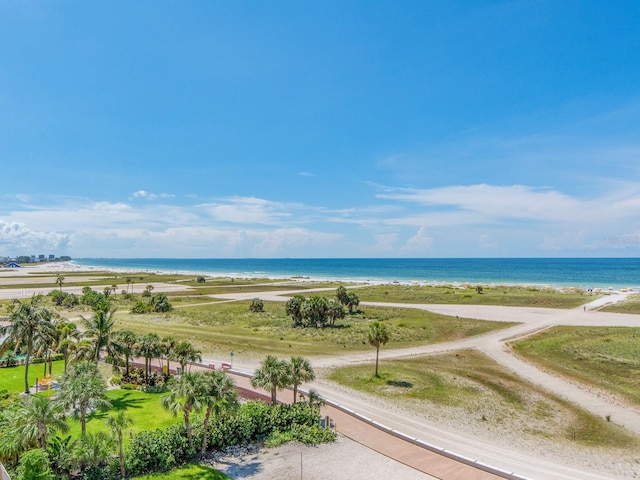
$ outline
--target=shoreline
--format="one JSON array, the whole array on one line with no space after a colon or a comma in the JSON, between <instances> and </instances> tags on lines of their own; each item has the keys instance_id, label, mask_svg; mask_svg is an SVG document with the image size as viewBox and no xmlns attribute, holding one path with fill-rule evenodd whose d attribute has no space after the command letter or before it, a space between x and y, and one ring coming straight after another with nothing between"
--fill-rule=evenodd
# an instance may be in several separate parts
<instances>
[{"instance_id":1,"label":"shoreline","mask_svg":"<svg viewBox=\"0 0 640 480\"><path fill-rule=\"evenodd\" d=\"M370 285L387 285L449 287L464 289L479 286L487 288L509 287L518 288L552 289L556 290L575 289L585 291L590 289L598 293L635 293L640 291L640 286L625 286L621 284L614 286L589 286L570 284L525 282L467 281L417 280L392 280L379 278L372 279L330 276L285 275L266 272L247 273L229 272L213 272L205 270L190 270L103 266L98 264L80 264L75 261L71 261L47 263L32 265L26 265L18 269L12 269L0 270L0 275L7 276L18 276L24 273L56 273L67 272L71 273L94 272L99 272L127 274L141 273L167 275L182 275L186 276L195 275L213 278L258 279L306 283L325 282Z\"/></svg>"}]
</instances>

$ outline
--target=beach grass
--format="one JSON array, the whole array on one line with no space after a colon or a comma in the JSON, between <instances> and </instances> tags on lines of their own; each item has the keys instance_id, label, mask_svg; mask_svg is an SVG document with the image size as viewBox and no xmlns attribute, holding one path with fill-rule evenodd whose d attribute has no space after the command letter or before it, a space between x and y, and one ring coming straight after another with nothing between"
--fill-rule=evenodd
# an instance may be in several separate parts
<instances>
[{"instance_id":1,"label":"beach grass","mask_svg":"<svg viewBox=\"0 0 640 480\"><path fill-rule=\"evenodd\" d=\"M232 479L219 471L207 466L191 464L181 467L168 472L132 477L132 480L155 480L157 479L170 480L231 480Z\"/></svg>"},{"instance_id":2,"label":"beach grass","mask_svg":"<svg viewBox=\"0 0 640 480\"><path fill-rule=\"evenodd\" d=\"M453 422L473 429L517 432L521 435L556 441L575 443L602 448L638 448L640 441L621 428L593 415L553 394L524 380L476 350L462 350L454 353L380 362L380 378L374 376L374 364L355 365L333 369L327 378L342 385L383 398L435 421Z\"/></svg>"},{"instance_id":3,"label":"beach grass","mask_svg":"<svg viewBox=\"0 0 640 480\"><path fill-rule=\"evenodd\" d=\"M462 287L446 286L404 285L392 285L387 284L369 286L355 290L361 301L404 303L444 304L487 305L520 306L569 309L577 307L585 303L592 301L602 295L595 293L588 293L578 289L569 288L563 289L511 286L482 287L482 292L478 293L475 286Z\"/></svg>"},{"instance_id":4,"label":"beach grass","mask_svg":"<svg viewBox=\"0 0 640 480\"><path fill-rule=\"evenodd\" d=\"M249 311L249 301L223 302L177 308L166 314L151 314L137 315L126 312L118 313L116 317L118 330L126 328L142 334L152 330L161 336L171 335L180 340L189 340L204 352L226 358L230 351L253 358L259 358L267 354L321 356L369 349L366 336L371 321L381 321L387 324L390 332L389 347L398 348L456 340L515 325L515 323L497 322L451 317L415 309L372 307L365 307L362 313L348 316L334 327L320 328L294 328L290 317L286 315L284 302L265 302L265 312L253 313Z\"/></svg>"},{"instance_id":5,"label":"beach grass","mask_svg":"<svg viewBox=\"0 0 640 480\"><path fill-rule=\"evenodd\" d=\"M631 295L624 300L620 302L610 305L603 307L599 311L631 314L640 314L640 294L635 294Z\"/></svg>"},{"instance_id":6,"label":"beach grass","mask_svg":"<svg viewBox=\"0 0 640 480\"><path fill-rule=\"evenodd\" d=\"M636 405L640 405L640 328L628 327L580 327L558 326L512 344L514 351L523 357L555 373L592 386L597 387L622 396Z\"/></svg>"}]
</instances>

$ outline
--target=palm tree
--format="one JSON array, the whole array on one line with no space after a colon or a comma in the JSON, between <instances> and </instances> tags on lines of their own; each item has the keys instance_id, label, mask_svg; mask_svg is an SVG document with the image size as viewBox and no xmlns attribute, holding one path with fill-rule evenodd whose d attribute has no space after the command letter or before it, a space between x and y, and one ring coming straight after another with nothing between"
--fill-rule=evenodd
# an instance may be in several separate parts
<instances>
[{"instance_id":1,"label":"palm tree","mask_svg":"<svg viewBox=\"0 0 640 480\"><path fill-rule=\"evenodd\" d=\"M201 398L201 393L203 389L203 373L197 373L193 374L189 373L181 375L179 379L173 381L170 386L170 392L168 396L163 397L161 402L164 408L170 411L175 416L182 410L189 446L193 452L194 449L192 434L192 430L190 422L190 415L193 411L197 412L202 409Z\"/></svg>"},{"instance_id":2,"label":"palm tree","mask_svg":"<svg viewBox=\"0 0 640 480\"><path fill-rule=\"evenodd\" d=\"M89 409L103 409L112 407L106 396L106 384L100 373L96 363L84 361L78 363L72 364L66 373L62 377L58 396L61 403L67 408L71 408L75 417L79 417L81 422L81 431L83 437L86 433L86 417Z\"/></svg>"},{"instance_id":3,"label":"palm tree","mask_svg":"<svg viewBox=\"0 0 640 480\"><path fill-rule=\"evenodd\" d=\"M127 417L124 411L120 410L114 415L107 417L106 422L111 431L113 436L117 437L119 449L120 470L121 478L125 478L126 474L125 469L123 446L123 433L133 422L132 418Z\"/></svg>"},{"instance_id":4,"label":"palm tree","mask_svg":"<svg viewBox=\"0 0 640 480\"><path fill-rule=\"evenodd\" d=\"M116 284L112 284L111 287L112 293L113 291L114 298L116 297L117 287L117 285Z\"/></svg>"},{"instance_id":5,"label":"palm tree","mask_svg":"<svg viewBox=\"0 0 640 480\"><path fill-rule=\"evenodd\" d=\"M160 356L160 339L158 335L154 333L149 333L139 338L135 348L136 353L145 358L145 380L148 380L151 370L151 360Z\"/></svg>"},{"instance_id":6,"label":"palm tree","mask_svg":"<svg viewBox=\"0 0 640 480\"><path fill-rule=\"evenodd\" d=\"M231 377L225 372L214 372L207 372L203 374L204 380L200 394L201 398L201 403L206 406L203 422L203 436L201 452L206 452L208 441L208 433L210 417L212 413L217 417L225 409L231 408L237 406L238 402L237 390Z\"/></svg>"},{"instance_id":7,"label":"palm tree","mask_svg":"<svg viewBox=\"0 0 640 480\"><path fill-rule=\"evenodd\" d=\"M166 336L162 338L160 345L161 346L162 353L165 357L167 361L167 374L170 374L170 362L174 357L174 350L177 345L177 341L174 337L170 336Z\"/></svg>"},{"instance_id":8,"label":"palm tree","mask_svg":"<svg viewBox=\"0 0 640 480\"><path fill-rule=\"evenodd\" d=\"M255 388L259 388L271 392L271 403L275 404L277 400L276 397L277 389L286 388L290 383L289 379L290 371L288 362L277 358L269 354L262 363L260 368L255 371L250 384Z\"/></svg>"},{"instance_id":9,"label":"palm tree","mask_svg":"<svg viewBox=\"0 0 640 480\"><path fill-rule=\"evenodd\" d=\"M306 382L313 381L315 378L315 374L309 360L302 357L292 357L289 364L290 372L289 385L293 386L293 402L297 402L297 392L299 386Z\"/></svg>"},{"instance_id":10,"label":"palm tree","mask_svg":"<svg viewBox=\"0 0 640 480\"><path fill-rule=\"evenodd\" d=\"M62 320L54 323L54 328L56 340L54 348L58 353L62 353L64 357L64 371L66 372L68 363L69 355L71 352L74 343L79 340L81 335L75 323Z\"/></svg>"},{"instance_id":11,"label":"palm tree","mask_svg":"<svg viewBox=\"0 0 640 480\"><path fill-rule=\"evenodd\" d=\"M25 393L30 394L29 386L28 373L31 356L34 350L34 343L40 339L42 344L53 338L53 326L51 320L52 315L48 309L40 306L41 296L34 295L30 302L23 302L15 298L10 308L11 313L8 320L9 324L0 327L0 336L7 335L0 348L0 354L4 353L10 346L15 350L26 347L25 368Z\"/></svg>"},{"instance_id":12,"label":"palm tree","mask_svg":"<svg viewBox=\"0 0 640 480\"><path fill-rule=\"evenodd\" d=\"M358 295L355 293L349 293L348 296L348 300L347 305L350 314L353 314L354 310L354 308L358 308L360 301Z\"/></svg>"},{"instance_id":13,"label":"palm tree","mask_svg":"<svg viewBox=\"0 0 640 480\"><path fill-rule=\"evenodd\" d=\"M62 286L65 279L66 278L61 275L58 275L56 279L56 283L59 287L60 292L62 292Z\"/></svg>"},{"instance_id":14,"label":"palm tree","mask_svg":"<svg viewBox=\"0 0 640 480\"><path fill-rule=\"evenodd\" d=\"M74 353L73 361L89 361L93 360L94 356L94 351L93 344L90 340L86 339L81 339L69 345L71 353Z\"/></svg>"},{"instance_id":15,"label":"palm tree","mask_svg":"<svg viewBox=\"0 0 640 480\"><path fill-rule=\"evenodd\" d=\"M379 322L374 322L369 325L368 338L368 343L376 348L376 354L375 377L379 377L378 370L379 357L379 353L380 347L386 344L389 339L389 335L387 330L386 325Z\"/></svg>"},{"instance_id":16,"label":"palm tree","mask_svg":"<svg viewBox=\"0 0 640 480\"><path fill-rule=\"evenodd\" d=\"M119 330L114 332L114 338L118 347L118 353L124 356L125 364L125 375L129 377L130 358L134 355L135 349L134 351L135 346L138 341L138 337L132 330Z\"/></svg>"},{"instance_id":17,"label":"palm tree","mask_svg":"<svg viewBox=\"0 0 640 480\"><path fill-rule=\"evenodd\" d=\"M81 437L75 444L71 456L74 467L82 472L82 478L102 478L100 470L105 467L115 446L114 440L104 431L100 431L95 433L90 433Z\"/></svg>"},{"instance_id":18,"label":"palm tree","mask_svg":"<svg viewBox=\"0 0 640 480\"><path fill-rule=\"evenodd\" d=\"M189 341L183 341L174 347L174 358L180 363L182 372L184 373L188 363L198 362L202 361L201 351L195 348Z\"/></svg>"},{"instance_id":19,"label":"palm tree","mask_svg":"<svg viewBox=\"0 0 640 480\"><path fill-rule=\"evenodd\" d=\"M85 336L94 342L94 349L93 356L95 362L99 362L101 351L104 347L108 357L115 358L117 355L115 347L115 340L113 337L113 329L115 325L115 319L113 318L115 313L115 307L113 307L106 301L100 301L94 308L94 314L90 319L83 318L83 322L85 327Z\"/></svg>"},{"instance_id":20,"label":"palm tree","mask_svg":"<svg viewBox=\"0 0 640 480\"><path fill-rule=\"evenodd\" d=\"M15 434L28 444L37 443L39 447L46 451L47 445L47 436L54 433L57 430L68 432L69 428L65 420L63 407L60 403L50 400L46 397L33 395L25 397L14 420L15 422Z\"/></svg>"}]
</instances>

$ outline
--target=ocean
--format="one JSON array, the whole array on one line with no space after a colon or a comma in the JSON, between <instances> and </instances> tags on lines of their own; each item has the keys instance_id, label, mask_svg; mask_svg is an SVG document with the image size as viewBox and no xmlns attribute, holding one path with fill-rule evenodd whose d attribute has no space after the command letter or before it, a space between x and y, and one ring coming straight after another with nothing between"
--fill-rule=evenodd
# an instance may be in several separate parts
<instances>
[{"instance_id":1,"label":"ocean","mask_svg":"<svg viewBox=\"0 0 640 480\"><path fill-rule=\"evenodd\" d=\"M133 271L151 271L193 273L220 276L283 278L298 277L322 280L417 283L466 283L568 286L583 288L632 288L636 291L640 286L640 258L508 258L428 259L408 258L288 259L281 258L273 259L180 259L158 258L83 258L73 260L77 266Z\"/></svg>"}]
</instances>

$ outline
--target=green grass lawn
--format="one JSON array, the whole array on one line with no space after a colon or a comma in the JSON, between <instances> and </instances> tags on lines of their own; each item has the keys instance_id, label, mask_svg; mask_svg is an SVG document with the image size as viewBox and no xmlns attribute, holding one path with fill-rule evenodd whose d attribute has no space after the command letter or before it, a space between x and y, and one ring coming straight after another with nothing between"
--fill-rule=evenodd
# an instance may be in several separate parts
<instances>
[{"instance_id":1,"label":"green grass lawn","mask_svg":"<svg viewBox=\"0 0 640 480\"><path fill-rule=\"evenodd\" d=\"M330 379L348 387L381 397L422 414L436 422L443 417L482 429L503 429L558 441L570 441L598 447L633 448L640 446L640 441L621 428L591 414L524 380L475 350L465 350L453 353L400 360L380 362L380 378L374 378L374 364L356 365L334 369L329 375Z\"/></svg>"},{"instance_id":2,"label":"green grass lawn","mask_svg":"<svg viewBox=\"0 0 640 480\"><path fill-rule=\"evenodd\" d=\"M621 313L636 314L640 314L640 294L629 295L623 302L616 303L605 307L599 310L603 311Z\"/></svg>"},{"instance_id":3,"label":"green grass lawn","mask_svg":"<svg viewBox=\"0 0 640 480\"><path fill-rule=\"evenodd\" d=\"M547 308L574 308L597 298L601 295L595 293L589 294L580 290L574 289L558 290L549 288L517 287L513 286L483 287L483 291L479 294L473 286L463 289L446 286L394 285L377 285L352 290L359 296L361 301L389 302L396 303L451 304L465 304L519 306L531 306Z\"/></svg>"},{"instance_id":4,"label":"green grass lawn","mask_svg":"<svg viewBox=\"0 0 640 480\"><path fill-rule=\"evenodd\" d=\"M292 354L309 356L330 355L352 351L370 350L366 337L370 322L375 320L386 322L390 332L389 348L396 348L455 340L514 325L516 323L501 323L444 316L416 309L365 307L364 313L348 316L336 328L293 328L291 318L286 315L284 302L265 302L265 313L248 312L249 301L200 305L176 309L167 314L154 314L138 315L123 313L117 315L117 328L127 328L140 333L154 331L161 336L171 335L179 339L189 340L204 352L225 357L232 351L239 355L256 358L269 354L288 356Z\"/></svg>"},{"instance_id":5,"label":"green grass lawn","mask_svg":"<svg viewBox=\"0 0 640 480\"><path fill-rule=\"evenodd\" d=\"M149 393L133 390L117 390L108 390L107 396L112 405L111 409L105 412L97 411L87 416L87 432L94 432L101 431L110 432L105 423L106 417L118 411L123 410L134 421L129 431L136 432L166 427L182 420L175 417L161 406L161 398L167 393ZM69 420L70 434L75 437L80 435L81 427L79 420ZM125 435L125 443L129 442L129 435Z\"/></svg>"},{"instance_id":6,"label":"green grass lawn","mask_svg":"<svg viewBox=\"0 0 640 480\"><path fill-rule=\"evenodd\" d=\"M25 367L21 365L13 367L0 368L0 390L7 390L10 392L24 392L24 381ZM31 388L35 385L37 377L42 378L44 374L44 368L45 364L40 363L38 364L30 364L29 369L29 384ZM62 377L64 363L63 361L53 362L53 379Z\"/></svg>"},{"instance_id":7,"label":"green grass lawn","mask_svg":"<svg viewBox=\"0 0 640 480\"><path fill-rule=\"evenodd\" d=\"M170 480L231 480L231 478L212 468L201 465L188 465L173 470L169 472L148 475L136 477L132 477L132 480L153 480L157 479Z\"/></svg>"},{"instance_id":8,"label":"green grass lawn","mask_svg":"<svg viewBox=\"0 0 640 480\"><path fill-rule=\"evenodd\" d=\"M615 393L623 396L635 404L640 405L640 328L624 327L577 327L559 326L513 344L514 352L556 373Z\"/></svg>"}]
</instances>

